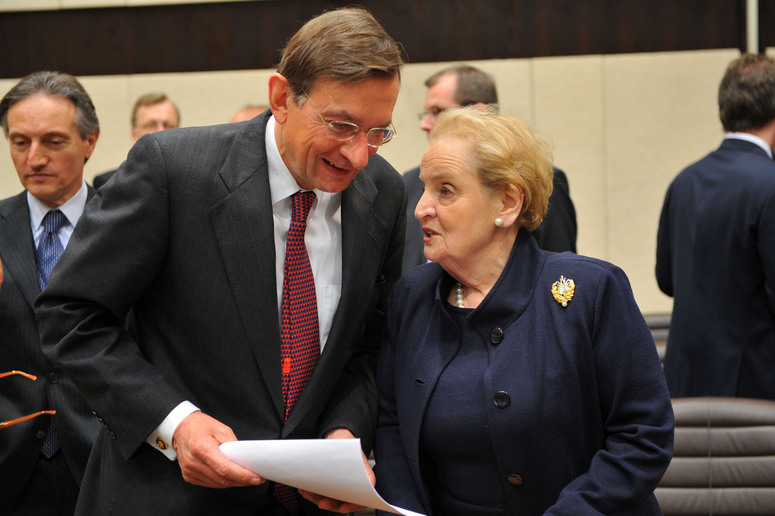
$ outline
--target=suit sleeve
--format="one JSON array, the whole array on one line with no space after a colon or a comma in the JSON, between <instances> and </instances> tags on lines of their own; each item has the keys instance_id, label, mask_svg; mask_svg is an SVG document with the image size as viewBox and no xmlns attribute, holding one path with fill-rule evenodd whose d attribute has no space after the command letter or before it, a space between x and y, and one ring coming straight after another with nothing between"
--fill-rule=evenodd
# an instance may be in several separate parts
<instances>
[{"instance_id":1,"label":"suit sleeve","mask_svg":"<svg viewBox=\"0 0 775 516\"><path fill-rule=\"evenodd\" d=\"M540 226L535 230L534 235L540 248L548 251L559 252L569 251L575 253L577 249L576 245L577 235L577 224L575 208L570 197L567 177L562 170L554 168L554 188L549 200L549 207L546 215Z\"/></svg>"},{"instance_id":2,"label":"suit sleeve","mask_svg":"<svg viewBox=\"0 0 775 516\"><path fill-rule=\"evenodd\" d=\"M660 217L657 236L656 262L655 273L658 285L661 291L667 295L672 297L673 293L672 267L671 248L672 237L670 224L671 206L671 186L666 194Z\"/></svg>"},{"instance_id":3,"label":"suit sleeve","mask_svg":"<svg viewBox=\"0 0 775 516\"><path fill-rule=\"evenodd\" d=\"M406 194L401 177L390 168L390 179L381 186L388 190L377 195L383 203L375 211L383 214L383 220L388 221L389 233L380 269L374 274L375 282L371 298L366 305L365 323L361 334L355 336L355 343L352 354L338 380L331 399L322 418L320 431L321 435L336 427L345 427L360 439L364 451L367 455L372 451L377 418L377 393L375 375L377 361L380 351L380 340L384 329L387 298L390 288L400 278L404 248ZM343 306L341 300L339 310L353 307Z\"/></svg>"},{"instance_id":4,"label":"suit sleeve","mask_svg":"<svg viewBox=\"0 0 775 516\"><path fill-rule=\"evenodd\" d=\"M145 358L137 343L122 325L128 311L153 281L165 258L169 233L166 173L158 144L153 138L144 138L135 145L113 181L89 202L67 248L55 268L46 290L35 303L43 352L71 377L96 413L117 434L117 445L128 458L160 422L185 396L167 381L156 367Z\"/></svg>"},{"instance_id":5,"label":"suit sleeve","mask_svg":"<svg viewBox=\"0 0 775 516\"><path fill-rule=\"evenodd\" d=\"M763 267L766 294L768 301L771 314L775 314L775 192L765 201L758 228L759 256L762 261Z\"/></svg>"}]
</instances>

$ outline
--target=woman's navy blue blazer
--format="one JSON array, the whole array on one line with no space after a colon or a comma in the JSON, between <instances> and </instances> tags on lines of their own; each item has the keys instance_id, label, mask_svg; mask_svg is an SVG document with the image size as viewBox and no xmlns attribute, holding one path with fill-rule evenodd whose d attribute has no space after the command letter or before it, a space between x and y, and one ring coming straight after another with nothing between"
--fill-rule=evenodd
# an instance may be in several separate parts
<instances>
[{"instance_id":1,"label":"woman's navy blue blazer","mask_svg":"<svg viewBox=\"0 0 775 516\"><path fill-rule=\"evenodd\" d=\"M420 435L425 409L440 376L465 339L479 339L489 348L490 364L484 375L487 421L499 474L508 504L491 514L640 515L662 514L653 493L672 456L674 421L670 399L653 339L635 301L627 277L620 268L600 260L568 253L557 254L540 250L528 232L520 231L507 265L487 297L458 327L445 309L446 296L454 280L435 262L409 271L392 289L378 369L380 412L375 449L377 489L390 504L431 515L431 499L421 472ZM576 289L566 307L555 299L551 287L562 277L573 280ZM477 478L471 478L471 490L477 489Z\"/></svg>"}]
</instances>

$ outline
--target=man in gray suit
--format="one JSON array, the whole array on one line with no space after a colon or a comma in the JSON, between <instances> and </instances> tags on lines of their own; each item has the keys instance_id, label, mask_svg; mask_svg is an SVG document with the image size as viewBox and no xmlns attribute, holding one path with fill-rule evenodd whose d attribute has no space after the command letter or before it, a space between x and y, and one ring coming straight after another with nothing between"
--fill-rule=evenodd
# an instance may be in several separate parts
<instances>
[{"instance_id":1,"label":"man in gray suit","mask_svg":"<svg viewBox=\"0 0 775 516\"><path fill-rule=\"evenodd\" d=\"M320 509L283 485L272 484L227 459L218 446L225 441L259 439L360 438L365 455L372 446L377 407L374 374L387 291L400 275L405 221L405 192L400 175L375 153L393 137L392 113L398 95L402 60L400 47L365 9L349 8L327 12L309 21L291 38L268 85L270 111L244 123L163 131L144 136L135 145L113 179L99 190L38 304L44 351L73 378L104 424L91 456L77 508L78 514L317 514ZM294 348L295 325L285 322L308 310L316 310L299 333L315 342L303 352L312 375L295 383L298 360L285 352ZM299 246L296 204L301 197L312 203L298 256L286 251ZM306 255L313 274L296 279L291 263ZM311 293L286 295L284 287L314 279ZM347 513L357 507L325 499L319 506ZM291 392L302 391L294 405Z\"/></svg>"},{"instance_id":2,"label":"man in gray suit","mask_svg":"<svg viewBox=\"0 0 775 516\"><path fill-rule=\"evenodd\" d=\"M0 259L4 269L0 305L0 371L19 370L38 377L35 381L23 375L6 376L0 383L0 418L10 420L44 410L56 410L56 415L43 415L0 430L0 514L73 514L88 456L99 426L85 400L67 376L42 354L33 308L34 300L46 283L48 273L61 249L68 246L72 232L93 192L83 181L84 162L91 156L99 135L99 125L92 101L77 80L70 75L51 72L38 72L24 78L0 100L0 123L9 142L12 160L25 191L0 202Z\"/></svg>"}]
</instances>

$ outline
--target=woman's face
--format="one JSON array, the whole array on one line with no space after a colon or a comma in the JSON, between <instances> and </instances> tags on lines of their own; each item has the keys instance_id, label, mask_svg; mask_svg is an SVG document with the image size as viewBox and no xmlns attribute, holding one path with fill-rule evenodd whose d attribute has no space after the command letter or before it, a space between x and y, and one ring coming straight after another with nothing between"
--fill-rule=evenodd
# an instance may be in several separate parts
<instances>
[{"instance_id":1,"label":"woman's face","mask_svg":"<svg viewBox=\"0 0 775 516\"><path fill-rule=\"evenodd\" d=\"M424 192L415 210L415 216L420 222L423 229L424 252L427 259L440 263L447 271L479 265L499 248L496 241L496 232L499 228L495 224L495 219L500 216L501 200L488 189L483 187L469 165L470 144L460 137L442 137L432 141L422 157L420 178L424 184Z\"/></svg>"}]
</instances>

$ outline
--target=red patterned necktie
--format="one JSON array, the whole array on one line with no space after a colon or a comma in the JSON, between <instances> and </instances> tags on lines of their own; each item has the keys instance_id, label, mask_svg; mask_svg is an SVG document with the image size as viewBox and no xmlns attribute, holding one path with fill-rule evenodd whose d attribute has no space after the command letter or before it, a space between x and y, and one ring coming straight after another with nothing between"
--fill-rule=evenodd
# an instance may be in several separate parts
<instances>
[{"instance_id":1,"label":"red patterned necktie","mask_svg":"<svg viewBox=\"0 0 775 516\"><path fill-rule=\"evenodd\" d=\"M287 238L282 297L281 339L282 388L285 411L284 416L286 420L307 383L317 363L320 352L319 327L316 294L313 275L304 240L307 216L316 196L312 191L300 191L292 195L292 218ZM274 494L292 515L299 514L300 510L298 492L283 484L276 484Z\"/></svg>"}]
</instances>

